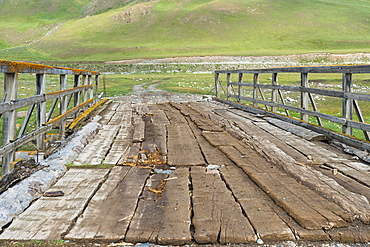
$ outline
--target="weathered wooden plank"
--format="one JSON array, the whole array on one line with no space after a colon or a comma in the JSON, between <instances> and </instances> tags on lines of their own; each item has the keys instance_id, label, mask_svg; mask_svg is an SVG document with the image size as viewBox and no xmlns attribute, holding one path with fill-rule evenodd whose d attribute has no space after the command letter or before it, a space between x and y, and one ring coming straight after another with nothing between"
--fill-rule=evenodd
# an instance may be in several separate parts
<instances>
[{"instance_id":1,"label":"weathered wooden plank","mask_svg":"<svg viewBox=\"0 0 370 247\"><path fill-rule=\"evenodd\" d=\"M145 132L144 141L142 142L141 151L145 153L146 157L145 163L147 162L151 164L160 164L164 163L167 159L167 135L166 126L163 124L154 124L152 120L152 116L146 114L143 118L145 125Z\"/></svg>"},{"instance_id":2,"label":"weathered wooden plank","mask_svg":"<svg viewBox=\"0 0 370 247\"><path fill-rule=\"evenodd\" d=\"M179 111L175 109L170 105L167 103L163 103L165 104L158 104L158 107L164 111L171 124L187 124L187 120L184 117Z\"/></svg>"},{"instance_id":3,"label":"weathered wooden plank","mask_svg":"<svg viewBox=\"0 0 370 247\"><path fill-rule=\"evenodd\" d=\"M225 154L224 154L218 149L213 147L202 135L202 131L196 127L196 126L193 122L189 122L189 125L193 132L195 136L203 154L206 160L206 163L209 164L222 166L225 165L233 165L233 162L228 159Z\"/></svg>"},{"instance_id":4,"label":"weathered wooden plank","mask_svg":"<svg viewBox=\"0 0 370 247\"><path fill-rule=\"evenodd\" d=\"M120 127L119 125L104 125L103 127L95 137L93 141L88 144L83 151L74 162L74 165L100 165L105 157L112 144L114 139L118 132Z\"/></svg>"},{"instance_id":5,"label":"weathered wooden plank","mask_svg":"<svg viewBox=\"0 0 370 247\"><path fill-rule=\"evenodd\" d=\"M147 242L156 243L157 239L158 233L161 227L161 222L164 214L163 209L164 204L161 199L161 195L164 189L163 184L168 175L164 174L153 174L148 180L142 193L141 200L138 202L137 209L132 219L128 230L125 239L126 242L136 243L141 242Z\"/></svg>"},{"instance_id":6,"label":"weathered wooden plank","mask_svg":"<svg viewBox=\"0 0 370 247\"><path fill-rule=\"evenodd\" d=\"M329 166L323 165L315 168L320 171L323 174L333 179L339 184L348 190L355 193L362 195L366 197L369 202L370 200L370 188L361 182L359 182L354 176L354 178L347 176L343 173L341 172L336 172L340 170L334 170L337 168L333 168Z\"/></svg>"},{"instance_id":7,"label":"weathered wooden plank","mask_svg":"<svg viewBox=\"0 0 370 247\"><path fill-rule=\"evenodd\" d=\"M260 125L267 124L266 121L260 118L253 116L252 115L239 110L231 110L229 111L224 111L222 112L218 111L217 114L223 116L231 121L235 122L235 123L242 131L246 133L250 136L259 136L270 141L290 156L297 160L297 161L306 164L310 164L314 162L293 147L288 145L283 141L284 139L277 137L266 131L260 128L259 129ZM288 132L284 132L288 135Z\"/></svg>"},{"instance_id":8,"label":"weathered wooden plank","mask_svg":"<svg viewBox=\"0 0 370 247\"><path fill-rule=\"evenodd\" d=\"M273 202L262 190L258 188L242 170L234 165L220 168L221 173L227 184L235 195L238 202L239 202L246 213L248 218L262 240L267 241L283 241L296 240L291 230L280 218L273 210L272 207Z\"/></svg>"},{"instance_id":9,"label":"weathered wooden plank","mask_svg":"<svg viewBox=\"0 0 370 247\"><path fill-rule=\"evenodd\" d=\"M149 104L135 104L134 106L133 104L134 111L135 111L137 115L142 116L146 114L150 113L150 111L148 105Z\"/></svg>"},{"instance_id":10,"label":"weathered wooden plank","mask_svg":"<svg viewBox=\"0 0 370 247\"><path fill-rule=\"evenodd\" d=\"M119 105L119 103L110 103L99 115L102 117L98 122L103 125L107 125L115 113L115 111Z\"/></svg>"},{"instance_id":11,"label":"weathered wooden plank","mask_svg":"<svg viewBox=\"0 0 370 247\"><path fill-rule=\"evenodd\" d=\"M239 204L234 199L231 192L229 191L219 175L220 174L206 174L206 169L203 167L195 166L191 168L191 176L193 187L193 209L194 213L193 217L194 233L194 238L197 243L204 244L214 244L219 243L224 244L228 243L230 244L255 242L257 238L248 220L243 214Z\"/></svg>"},{"instance_id":12,"label":"weathered wooden plank","mask_svg":"<svg viewBox=\"0 0 370 247\"><path fill-rule=\"evenodd\" d=\"M63 191L65 195L62 197L42 197L33 204L23 213L13 221L11 225L0 235L0 239L35 240L56 240L61 239L62 235L66 233L71 224L83 210L86 205L108 172L108 169L96 169L92 170L84 169L71 169L48 191Z\"/></svg>"},{"instance_id":13,"label":"weathered wooden plank","mask_svg":"<svg viewBox=\"0 0 370 247\"><path fill-rule=\"evenodd\" d=\"M191 223L191 203L189 193L189 168L177 168L168 179L162 196L163 204L163 212L164 210L160 231L159 229L157 240L158 244L167 245L181 245L190 244L192 241L192 237L190 229Z\"/></svg>"},{"instance_id":14,"label":"weathered wooden plank","mask_svg":"<svg viewBox=\"0 0 370 247\"><path fill-rule=\"evenodd\" d=\"M136 167L114 167L111 172L107 180L97 192L89 204L82 216L78 218L76 224L64 238L74 240L81 239L96 239L106 241L117 241L123 239L135 211L138 199L149 175L150 171L149 169L143 169Z\"/></svg>"},{"instance_id":15,"label":"weathered wooden plank","mask_svg":"<svg viewBox=\"0 0 370 247\"><path fill-rule=\"evenodd\" d=\"M281 120L274 118L268 117L263 118L265 119L270 123L282 129L290 132L309 141L317 141L324 140L327 138L322 134L320 134L308 129L295 125L291 123L285 122Z\"/></svg>"},{"instance_id":16,"label":"weathered wooden plank","mask_svg":"<svg viewBox=\"0 0 370 247\"><path fill-rule=\"evenodd\" d=\"M238 141L227 132L226 131L222 132L217 132L203 131L202 134L203 136L211 145L216 147L226 145L231 145L235 142L237 142Z\"/></svg>"},{"instance_id":17,"label":"weathered wooden plank","mask_svg":"<svg viewBox=\"0 0 370 247\"><path fill-rule=\"evenodd\" d=\"M131 104L127 104L121 103L123 104L120 104L114 114L111 118L108 123L110 125L116 125L127 126L131 126L132 122L132 111Z\"/></svg>"},{"instance_id":18,"label":"weathered wooden plank","mask_svg":"<svg viewBox=\"0 0 370 247\"><path fill-rule=\"evenodd\" d=\"M362 226L358 227L352 227L337 229L333 229L329 231L328 232L328 233L333 241L345 243L358 243L356 244L365 243L369 243L370 239L370 230L368 226Z\"/></svg>"},{"instance_id":19,"label":"weathered wooden plank","mask_svg":"<svg viewBox=\"0 0 370 247\"><path fill-rule=\"evenodd\" d=\"M162 125L170 124L170 123L164 111L159 108L158 105L148 105L149 111L150 109L150 113L152 116L152 122L155 124L164 124Z\"/></svg>"},{"instance_id":20,"label":"weathered wooden plank","mask_svg":"<svg viewBox=\"0 0 370 247\"><path fill-rule=\"evenodd\" d=\"M267 140L254 136L253 138L253 142L250 142L257 151L263 153L268 159L282 167L289 175L308 186L312 189L317 191L322 195L332 200L346 210L361 219L365 223L370 222L370 213L369 215L370 205L366 198L363 196L349 191L345 188L341 186L334 180L311 168L311 167L299 165L290 157L280 150L278 149Z\"/></svg>"},{"instance_id":21,"label":"weathered wooden plank","mask_svg":"<svg viewBox=\"0 0 370 247\"><path fill-rule=\"evenodd\" d=\"M208 118L207 118L205 113L204 113L199 110L197 111L190 107L186 104L182 103L171 103L171 105L179 110L184 116L188 116L200 129L210 131L223 131L223 129L219 126L214 123Z\"/></svg>"},{"instance_id":22,"label":"weathered wooden plank","mask_svg":"<svg viewBox=\"0 0 370 247\"><path fill-rule=\"evenodd\" d=\"M123 112L125 113L130 112L132 111L132 107L131 103L120 103L116 109L114 110L118 112Z\"/></svg>"},{"instance_id":23,"label":"weathered wooden plank","mask_svg":"<svg viewBox=\"0 0 370 247\"><path fill-rule=\"evenodd\" d=\"M193 112L193 110L192 109L187 107L185 104L181 103L170 102L169 104L173 107L180 111L184 116L190 116Z\"/></svg>"},{"instance_id":24,"label":"weathered wooden plank","mask_svg":"<svg viewBox=\"0 0 370 247\"><path fill-rule=\"evenodd\" d=\"M341 225L345 224L343 219L336 217L335 218L331 212L324 212L327 214L323 215L321 209L316 209L310 200L314 199L304 199L305 195L309 190L300 185L297 181L291 179L284 173L265 161L257 155L253 155L253 150L247 151L248 157L244 153L243 155L233 147L229 146L221 146L220 148L224 153L247 173L249 177L274 200L276 204L280 206L302 226L308 229L315 229L330 228L334 225ZM340 212L341 212L339 207L333 203L326 201L327 205L333 207ZM294 187L293 191L289 189ZM316 195L318 199L321 196Z\"/></svg>"},{"instance_id":25,"label":"weathered wooden plank","mask_svg":"<svg viewBox=\"0 0 370 247\"><path fill-rule=\"evenodd\" d=\"M167 125L168 137L168 164L172 166L193 165L200 165L205 163L203 156L196 140L190 128L187 124L171 124Z\"/></svg>"},{"instance_id":26,"label":"weathered wooden plank","mask_svg":"<svg viewBox=\"0 0 370 247\"><path fill-rule=\"evenodd\" d=\"M301 138L298 138L290 133L276 127L267 123L257 122L256 125L262 129L263 129L297 150L302 153L307 157L313 160L314 163L318 164L322 164L329 161L333 159L337 159L339 157L335 153L323 148L318 148L316 144Z\"/></svg>"},{"instance_id":27,"label":"weathered wooden plank","mask_svg":"<svg viewBox=\"0 0 370 247\"><path fill-rule=\"evenodd\" d=\"M133 122L134 127L133 138L133 142L140 142L144 141L145 137L145 123L143 120L141 115L134 115L134 124Z\"/></svg>"},{"instance_id":28,"label":"weathered wooden plank","mask_svg":"<svg viewBox=\"0 0 370 247\"><path fill-rule=\"evenodd\" d=\"M307 187L303 185L293 178L289 176L286 172L279 169L275 166L265 160L249 147L240 145L234 147L252 164L264 173L268 173L271 179L275 180L284 185L281 189L286 189L290 192L295 195L316 211L321 215L325 217L329 222L329 227L339 227L347 225L343 220L349 221L353 221L353 216L339 207L339 206L329 201L318 195L313 191ZM305 176L304 172L299 175ZM301 167L299 164L297 167Z\"/></svg>"},{"instance_id":29,"label":"weathered wooden plank","mask_svg":"<svg viewBox=\"0 0 370 247\"><path fill-rule=\"evenodd\" d=\"M290 228L294 233L297 240L302 241L329 241L330 239L329 235L322 229L313 230L309 230L301 226L280 207L278 206L274 206L272 207L274 211Z\"/></svg>"},{"instance_id":30,"label":"weathered wooden plank","mask_svg":"<svg viewBox=\"0 0 370 247\"><path fill-rule=\"evenodd\" d=\"M120 159L117 164L120 165L136 165L138 161L139 157L139 152L141 148L141 143L132 143L125 153L123 153Z\"/></svg>"},{"instance_id":31,"label":"weathered wooden plank","mask_svg":"<svg viewBox=\"0 0 370 247\"><path fill-rule=\"evenodd\" d=\"M336 169L344 174L357 180L370 187L370 182L369 171L364 170L362 171L356 169L351 166L351 163L355 163L348 160L339 160L335 161L327 162L324 164L334 169Z\"/></svg>"},{"instance_id":32,"label":"weathered wooden plank","mask_svg":"<svg viewBox=\"0 0 370 247\"><path fill-rule=\"evenodd\" d=\"M132 144L132 140L133 128L131 127L126 127L122 126L117 135L111 148L105 158L103 162L104 164L115 165L118 163L121 158L123 154L125 154Z\"/></svg>"},{"instance_id":33,"label":"weathered wooden plank","mask_svg":"<svg viewBox=\"0 0 370 247\"><path fill-rule=\"evenodd\" d=\"M226 126L229 122L225 119L214 113L217 111L223 111L227 110L228 106L227 105L216 102L211 102L205 101L203 102L188 102L187 105L194 110L200 112L206 117L210 119L213 122L219 125L220 126Z\"/></svg>"}]
</instances>

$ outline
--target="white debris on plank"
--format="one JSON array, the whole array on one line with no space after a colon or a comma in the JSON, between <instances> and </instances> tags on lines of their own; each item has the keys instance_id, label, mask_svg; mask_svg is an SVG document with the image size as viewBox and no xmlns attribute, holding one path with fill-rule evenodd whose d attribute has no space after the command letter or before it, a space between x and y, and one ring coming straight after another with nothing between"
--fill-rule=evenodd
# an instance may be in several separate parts
<instances>
[{"instance_id":1,"label":"white debris on plank","mask_svg":"<svg viewBox=\"0 0 370 247\"><path fill-rule=\"evenodd\" d=\"M45 160L39 163L45 167L41 170L33 174L26 179L9 189L0 195L0 230L7 224L12 221L13 218L21 213L29 206L31 202L40 197L44 192L50 188L53 183L66 172L66 165L72 162L79 154L91 139L93 139L101 125L97 123L98 119L95 118L94 120L86 125L68 140L64 144L58 151Z\"/></svg>"}]
</instances>

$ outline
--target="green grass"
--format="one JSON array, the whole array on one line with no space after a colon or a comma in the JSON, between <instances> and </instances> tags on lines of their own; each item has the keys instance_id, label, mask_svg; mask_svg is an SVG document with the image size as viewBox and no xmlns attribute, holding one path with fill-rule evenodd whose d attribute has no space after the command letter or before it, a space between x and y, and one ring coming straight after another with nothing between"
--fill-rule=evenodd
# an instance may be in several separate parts
<instances>
[{"instance_id":1,"label":"green grass","mask_svg":"<svg viewBox=\"0 0 370 247\"><path fill-rule=\"evenodd\" d=\"M35 240L32 240L28 241L0 241L0 245L4 247L8 247L12 246L17 247L32 247L43 246L41 247L50 246L77 246L77 244L72 242L66 242L63 240L45 241Z\"/></svg>"},{"instance_id":2,"label":"green grass","mask_svg":"<svg viewBox=\"0 0 370 247\"><path fill-rule=\"evenodd\" d=\"M138 1L117 5L117 0L104 1L106 6L99 6L95 11L91 4L98 1L77 0L70 8L66 7L70 1L54 0L50 2L23 0L25 4L13 9L14 3L10 1L0 7L5 16L0 23L0 48L7 48L0 51L1 58L12 60L102 61L135 58L156 58L161 57L207 55L252 55L291 54L315 52L347 53L352 52L370 52L370 4L362 0L340 1L289 0L280 1L268 0L193 0L180 2L167 0L155 2ZM131 20L124 19L125 14L130 13ZM24 45L23 41L35 41ZM93 14L85 18L86 12ZM35 11L36 2L39 7ZM47 5L44 11L43 5Z\"/></svg>"},{"instance_id":3,"label":"green grass","mask_svg":"<svg viewBox=\"0 0 370 247\"><path fill-rule=\"evenodd\" d=\"M106 83L106 96L111 97L117 96L124 95L128 94L132 89L132 87L139 84L148 83L147 87L151 84L158 84L156 88L169 91L176 92L187 93L204 94L208 94L213 87L214 81L213 83L214 78L213 74L144 74L140 74L120 75L117 74L113 75L101 75L100 80L99 91L104 92L104 79Z\"/></svg>"},{"instance_id":4,"label":"green grass","mask_svg":"<svg viewBox=\"0 0 370 247\"><path fill-rule=\"evenodd\" d=\"M69 164L68 163L67 168L72 168L89 169L110 169L114 167L115 165L102 164L98 165L91 165L87 164L83 165L77 165Z\"/></svg>"}]
</instances>

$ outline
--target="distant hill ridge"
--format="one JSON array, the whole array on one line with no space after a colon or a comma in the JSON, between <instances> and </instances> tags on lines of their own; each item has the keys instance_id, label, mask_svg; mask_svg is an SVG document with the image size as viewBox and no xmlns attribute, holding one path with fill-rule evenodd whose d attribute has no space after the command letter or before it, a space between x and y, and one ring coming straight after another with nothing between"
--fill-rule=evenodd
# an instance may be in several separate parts
<instances>
[{"instance_id":1,"label":"distant hill ridge","mask_svg":"<svg viewBox=\"0 0 370 247\"><path fill-rule=\"evenodd\" d=\"M295 54L317 52L345 53L370 52L370 2L365 0L192 0L91 0L0 0L0 58L14 60L103 61L142 58L153 58L187 56L226 55L230 56Z\"/></svg>"}]
</instances>

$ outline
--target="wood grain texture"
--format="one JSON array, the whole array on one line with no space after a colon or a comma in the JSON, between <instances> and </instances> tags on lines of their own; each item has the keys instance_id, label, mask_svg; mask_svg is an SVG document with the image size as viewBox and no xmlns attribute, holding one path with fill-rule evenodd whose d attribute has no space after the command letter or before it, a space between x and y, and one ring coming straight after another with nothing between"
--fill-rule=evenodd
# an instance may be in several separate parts
<instances>
[{"instance_id":1,"label":"wood grain texture","mask_svg":"<svg viewBox=\"0 0 370 247\"><path fill-rule=\"evenodd\" d=\"M63 235L67 232L72 223L82 212L89 201L108 172L107 169L92 170L84 169L71 169L48 191L63 191L65 195L62 197L42 197L29 207L30 208L13 221L11 225L0 235L0 239L35 240L56 240L61 239Z\"/></svg>"}]
</instances>

